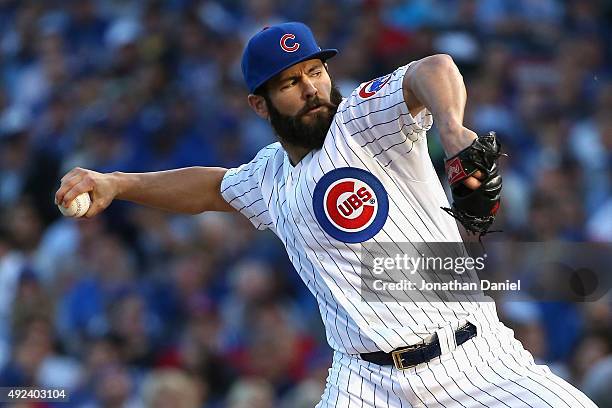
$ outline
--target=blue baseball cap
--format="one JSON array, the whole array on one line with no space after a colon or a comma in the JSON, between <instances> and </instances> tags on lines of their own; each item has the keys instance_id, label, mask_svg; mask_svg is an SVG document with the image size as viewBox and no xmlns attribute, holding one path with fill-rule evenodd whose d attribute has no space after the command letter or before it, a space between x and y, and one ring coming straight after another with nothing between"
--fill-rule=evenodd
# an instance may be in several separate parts
<instances>
[{"instance_id":1,"label":"blue baseball cap","mask_svg":"<svg viewBox=\"0 0 612 408\"><path fill-rule=\"evenodd\" d=\"M291 66L309 59L320 59L324 61L338 54L338 49L322 49L318 45L310 28L303 23L295 22L289 22L264 28L250 39L244 51L241 64L243 75L249 91L253 92L267 81Z\"/></svg>"}]
</instances>

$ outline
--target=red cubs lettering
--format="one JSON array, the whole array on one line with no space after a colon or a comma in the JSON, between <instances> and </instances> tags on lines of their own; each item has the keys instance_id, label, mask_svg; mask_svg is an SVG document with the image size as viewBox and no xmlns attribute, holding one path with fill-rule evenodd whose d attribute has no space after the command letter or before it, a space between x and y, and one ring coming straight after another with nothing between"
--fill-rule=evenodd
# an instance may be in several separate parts
<instances>
[{"instance_id":1,"label":"red cubs lettering","mask_svg":"<svg viewBox=\"0 0 612 408\"><path fill-rule=\"evenodd\" d=\"M370 191L365 187L360 187L362 188L358 189L357 194L359 197L364 203L372 199L372 195Z\"/></svg>"},{"instance_id":2,"label":"red cubs lettering","mask_svg":"<svg viewBox=\"0 0 612 408\"><path fill-rule=\"evenodd\" d=\"M346 216L350 216L353 212L363 206L363 204L372 198L371 194L364 186L357 191L357 194L353 194L342 203L338 207L342 214Z\"/></svg>"},{"instance_id":3,"label":"red cubs lettering","mask_svg":"<svg viewBox=\"0 0 612 408\"><path fill-rule=\"evenodd\" d=\"M354 210L348 201L349 200L345 200L344 202L339 205L338 204L338 208L343 215L347 217L351 215L352 214Z\"/></svg>"},{"instance_id":4,"label":"red cubs lettering","mask_svg":"<svg viewBox=\"0 0 612 408\"><path fill-rule=\"evenodd\" d=\"M351 206L354 210L356 210L362 206L364 204L362 202L356 194L353 194L346 200Z\"/></svg>"},{"instance_id":5,"label":"red cubs lettering","mask_svg":"<svg viewBox=\"0 0 612 408\"><path fill-rule=\"evenodd\" d=\"M357 194L353 192L355 187L354 181L342 181L333 187L329 192L326 201L326 209L329 216L336 224L342 228L349 229L358 229L365 225L374 216L375 207L371 205L364 205L365 197L371 200L372 196L364 186L358 190ZM341 195L349 192L353 193L338 206L338 200ZM363 207L361 214L352 219L347 218L356 210Z\"/></svg>"}]
</instances>

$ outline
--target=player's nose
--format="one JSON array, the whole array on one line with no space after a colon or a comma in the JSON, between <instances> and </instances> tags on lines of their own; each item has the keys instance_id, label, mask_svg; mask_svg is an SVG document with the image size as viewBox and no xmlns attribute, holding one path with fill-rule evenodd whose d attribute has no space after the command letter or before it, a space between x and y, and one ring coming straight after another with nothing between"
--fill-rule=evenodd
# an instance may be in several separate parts
<instances>
[{"instance_id":1,"label":"player's nose","mask_svg":"<svg viewBox=\"0 0 612 408\"><path fill-rule=\"evenodd\" d=\"M313 97L317 95L318 90L315 85L313 81L309 78L305 78L303 81L303 96L305 100L309 100Z\"/></svg>"}]
</instances>

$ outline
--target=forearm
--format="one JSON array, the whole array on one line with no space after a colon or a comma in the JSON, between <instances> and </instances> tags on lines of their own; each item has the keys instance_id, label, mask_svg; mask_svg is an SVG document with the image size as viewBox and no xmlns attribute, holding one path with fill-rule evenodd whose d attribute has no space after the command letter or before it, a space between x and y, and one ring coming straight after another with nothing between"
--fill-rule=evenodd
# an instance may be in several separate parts
<instances>
[{"instance_id":1,"label":"forearm","mask_svg":"<svg viewBox=\"0 0 612 408\"><path fill-rule=\"evenodd\" d=\"M208 167L191 167L180 169L146 173L123 173L119 172L111 173L117 184L117 199L124 200L172 212L194 214L206 211L230 211L234 209L224 201L220 193L220 184L227 169Z\"/></svg>"},{"instance_id":2,"label":"forearm","mask_svg":"<svg viewBox=\"0 0 612 408\"><path fill-rule=\"evenodd\" d=\"M440 133L441 142L448 156L452 156L469 145L477 137L475 133L463 127L464 112L467 95L463 79L458 69L450 57L446 55L436 55L419 60L407 73L407 84L408 94L407 99L411 98L428 109L432 114L437 127Z\"/></svg>"}]
</instances>

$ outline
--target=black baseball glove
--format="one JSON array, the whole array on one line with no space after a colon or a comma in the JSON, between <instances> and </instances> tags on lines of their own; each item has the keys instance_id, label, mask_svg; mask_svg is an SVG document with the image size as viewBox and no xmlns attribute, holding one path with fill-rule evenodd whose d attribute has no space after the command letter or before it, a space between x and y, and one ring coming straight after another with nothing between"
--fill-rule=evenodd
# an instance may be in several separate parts
<instances>
[{"instance_id":1,"label":"black baseball glove","mask_svg":"<svg viewBox=\"0 0 612 408\"><path fill-rule=\"evenodd\" d=\"M495 132L491 132L478 137L471 145L452 157L446 160L445 165L446 172L451 189L453 201L452 208L441 208L461 223L467 231L477 234L481 237L489 232L489 228L494 221L500 205L500 199L502 187L502 179L498 172L497 159L502 156L501 145L497 142ZM482 173L481 184L478 188L473 190L464 185L463 181L478 170Z\"/></svg>"}]
</instances>

